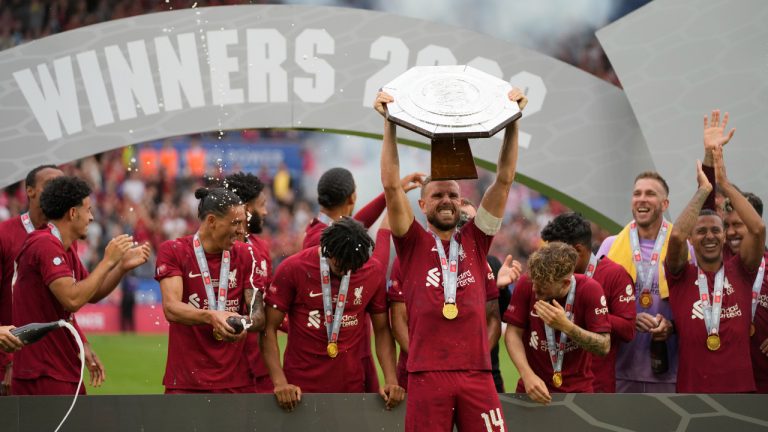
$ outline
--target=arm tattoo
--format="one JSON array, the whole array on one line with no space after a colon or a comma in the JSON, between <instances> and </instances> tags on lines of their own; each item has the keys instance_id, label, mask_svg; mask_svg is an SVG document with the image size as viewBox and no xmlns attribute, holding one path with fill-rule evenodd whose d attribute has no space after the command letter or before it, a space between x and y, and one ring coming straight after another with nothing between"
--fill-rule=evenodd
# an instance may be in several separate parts
<instances>
[{"instance_id":1,"label":"arm tattoo","mask_svg":"<svg viewBox=\"0 0 768 432\"><path fill-rule=\"evenodd\" d=\"M602 356L606 355L610 350L610 337L608 333L596 333L585 330L574 324L572 329L568 336L573 340L579 344L582 348L591 353Z\"/></svg>"}]
</instances>

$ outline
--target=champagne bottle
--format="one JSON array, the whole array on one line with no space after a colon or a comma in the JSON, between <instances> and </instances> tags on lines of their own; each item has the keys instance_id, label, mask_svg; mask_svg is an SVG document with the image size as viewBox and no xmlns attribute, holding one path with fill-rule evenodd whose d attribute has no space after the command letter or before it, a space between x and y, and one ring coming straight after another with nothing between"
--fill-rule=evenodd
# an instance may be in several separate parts
<instances>
[{"instance_id":1,"label":"champagne bottle","mask_svg":"<svg viewBox=\"0 0 768 432\"><path fill-rule=\"evenodd\" d=\"M248 327L251 327L248 325L249 319L242 316L229 316L226 321L229 326L234 330L235 334L239 334Z\"/></svg>"},{"instance_id":2,"label":"champagne bottle","mask_svg":"<svg viewBox=\"0 0 768 432\"><path fill-rule=\"evenodd\" d=\"M61 327L60 321L45 323L31 323L14 329L9 331L23 342L26 345L36 342L39 340L49 332L57 328Z\"/></svg>"},{"instance_id":3,"label":"champagne bottle","mask_svg":"<svg viewBox=\"0 0 768 432\"><path fill-rule=\"evenodd\" d=\"M662 374L668 371L669 367L668 351L666 341L660 340L652 340L650 345L651 367L654 374Z\"/></svg>"}]
</instances>

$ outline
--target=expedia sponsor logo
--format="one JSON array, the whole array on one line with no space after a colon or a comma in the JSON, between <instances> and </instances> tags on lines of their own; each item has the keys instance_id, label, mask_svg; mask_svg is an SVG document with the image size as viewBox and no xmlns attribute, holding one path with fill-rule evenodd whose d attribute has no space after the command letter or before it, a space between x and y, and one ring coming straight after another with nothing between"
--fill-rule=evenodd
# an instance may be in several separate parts
<instances>
[{"instance_id":1,"label":"expedia sponsor logo","mask_svg":"<svg viewBox=\"0 0 768 432\"><path fill-rule=\"evenodd\" d=\"M627 303L631 302L636 300L635 294L634 296L633 294L628 296L621 295L619 298L620 302Z\"/></svg>"},{"instance_id":2,"label":"expedia sponsor logo","mask_svg":"<svg viewBox=\"0 0 768 432\"><path fill-rule=\"evenodd\" d=\"M609 312L607 307L603 307L601 308L595 308L595 314L596 316L603 315L607 315L608 313Z\"/></svg>"}]
</instances>

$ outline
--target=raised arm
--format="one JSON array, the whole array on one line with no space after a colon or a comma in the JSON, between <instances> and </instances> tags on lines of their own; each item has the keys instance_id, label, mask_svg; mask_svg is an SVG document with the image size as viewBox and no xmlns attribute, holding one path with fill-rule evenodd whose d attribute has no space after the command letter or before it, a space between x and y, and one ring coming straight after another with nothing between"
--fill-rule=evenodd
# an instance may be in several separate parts
<instances>
[{"instance_id":1,"label":"raised arm","mask_svg":"<svg viewBox=\"0 0 768 432\"><path fill-rule=\"evenodd\" d=\"M400 175L399 158L396 141L396 125L387 119L387 115L384 105L393 101L392 96L384 92L379 92L373 107L385 118L380 172L385 195L390 226L393 235L399 237L405 235L414 219L414 215L400 181Z\"/></svg>"},{"instance_id":2,"label":"raised arm","mask_svg":"<svg viewBox=\"0 0 768 432\"><path fill-rule=\"evenodd\" d=\"M739 250L740 257L744 265L747 269L754 270L758 268L764 253L764 247L766 236L766 229L763 220L754 208L748 201L728 180L724 164L722 147L717 147L713 152L715 170L717 181L720 186L723 193L729 200L732 206L744 223L748 231L748 235L743 238Z\"/></svg>"},{"instance_id":3,"label":"raised arm","mask_svg":"<svg viewBox=\"0 0 768 432\"><path fill-rule=\"evenodd\" d=\"M719 110L713 110L709 118L705 114L704 119L703 141L704 145L704 158L702 163L703 171L712 185L713 189L702 208L716 210L715 190L717 190L714 164L713 153L714 148L725 146L734 135L735 129L732 129L727 135L725 131L729 119L729 115L726 111L721 122Z\"/></svg>"},{"instance_id":4,"label":"raised arm","mask_svg":"<svg viewBox=\"0 0 768 432\"><path fill-rule=\"evenodd\" d=\"M502 218L503 216L508 194L515 177L518 152L518 121L509 124L506 128L502 146L497 164L497 168L495 181L486 191L481 202L481 206L493 216L497 218ZM518 103L520 110L524 109L528 101L524 95L519 89L513 88L508 94L509 99Z\"/></svg>"},{"instance_id":5,"label":"raised arm","mask_svg":"<svg viewBox=\"0 0 768 432\"><path fill-rule=\"evenodd\" d=\"M666 265L671 274L679 274L685 267L688 260L688 249L687 240L695 225L702 207L712 189L711 185L703 171L701 162L697 161L697 170L698 188L684 210L676 220L670 235L668 248L666 258L665 257Z\"/></svg>"}]
</instances>

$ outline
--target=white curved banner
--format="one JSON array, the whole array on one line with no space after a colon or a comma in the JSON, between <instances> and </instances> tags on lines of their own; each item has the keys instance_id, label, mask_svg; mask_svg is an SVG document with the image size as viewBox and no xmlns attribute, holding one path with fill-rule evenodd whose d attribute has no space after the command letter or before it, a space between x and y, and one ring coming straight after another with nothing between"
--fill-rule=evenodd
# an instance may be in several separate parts
<instances>
[{"instance_id":1,"label":"white curved banner","mask_svg":"<svg viewBox=\"0 0 768 432\"><path fill-rule=\"evenodd\" d=\"M45 163L59 164L118 147L167 137L208 131L250 128L295 128L318 129L380 137L383 121L371 107L376 90L412 66L468 64L524 88L531 102L523 115L519 167L522 182L546 192L609 227L629 218L629 197L635 173L654 167L627 99L620 89L555 59L494 38L455 27L371 11L331 7L246 5L189 9L138 16L94 25L33 41L0 54L0 184L7 185L22 178L30 168ZM494 169L502 134L472 143L478 164ZM400 142L427 147L429 140L401 129Z\"/></svg>"}]
</instances>

